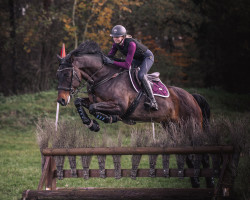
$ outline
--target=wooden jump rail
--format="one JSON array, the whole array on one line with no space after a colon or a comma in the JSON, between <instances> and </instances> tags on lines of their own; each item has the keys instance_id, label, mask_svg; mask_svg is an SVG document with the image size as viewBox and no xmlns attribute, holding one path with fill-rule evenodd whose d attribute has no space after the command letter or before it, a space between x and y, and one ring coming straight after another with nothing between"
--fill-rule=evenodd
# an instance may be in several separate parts
<instances>
[{"instance_id":1,"label":"wooden jump rail","mask_svg":"<svg viewBox=\"0 0 250 200\"><path fill-rule=\"evenodd\" d=\"M221 197L230 195L228 194L230 186L223 181L229 177L227 172L232 158L233 150L233 146L204 146L202 147L181 147L171 148L149 147L123 147L101 148L86 148L64 149L46 149L42 150L42 155L44 156L45 160L41 176L37 190L27 190L23 192L22 200L45 199L162 199L166 198L171 199L211 199L214 197ZM178 155L197 154L207 154L218 155L224 160L218 171L218 182L215 188L183 188L179 189L173 188L79 188L69 189L56 187L56 180L58 177L58 173L56 163L56 157L69 156L91 156L95 155L100 156L113 155L130 155L134 156L139 155L147 155L151 156L158 155L167 155L174 154ZM97 178L113 177L117 178L117 170L118 170L120 177L132 177L133 171L133 165L131 169L116 169L105 169L105 165L101 168L99 162L99 169L77 169L74 176L72 176L72 170L63 170L63 178L70 178L74 177L81 178L86 178L86 172L88 172L87 177L92 178L99 177ZM180 177L180 169L169 169L166 175L166 168L158 169L154 169L155 164L151 169L152 160L150 164L150 169L136 169L135 177L150 177L153 173L153 177ZM214 177L214 168L203 168L199 170L199 177ZM188 168L183 170L182 177L194 177L195 169ZM113 156L114 162L115 164L115 160ZM45 191L43 189L45 185Z\"/></svg>"}]
</instances>

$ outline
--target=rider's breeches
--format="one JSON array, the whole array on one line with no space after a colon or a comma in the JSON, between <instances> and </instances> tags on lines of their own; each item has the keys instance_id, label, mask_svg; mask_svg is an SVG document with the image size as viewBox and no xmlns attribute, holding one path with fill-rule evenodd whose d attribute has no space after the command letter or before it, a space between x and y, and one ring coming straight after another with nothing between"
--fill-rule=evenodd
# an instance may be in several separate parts
<instances>
[{"instance_id":1,"label":"rider's breeches","mask_svg":"<svg viewBox=\"0 0 250 200\"><path fill-rule=\"evenodd\" d=\"M141 66L140 64L140 69L138 73L138 77L141 81L143 79L144 75L146 75L152 66L154 62L154 57L153 53L149 50L148 50L143 54L145 55L144 60L143 59Z\"/></svg>"}]
</instances>

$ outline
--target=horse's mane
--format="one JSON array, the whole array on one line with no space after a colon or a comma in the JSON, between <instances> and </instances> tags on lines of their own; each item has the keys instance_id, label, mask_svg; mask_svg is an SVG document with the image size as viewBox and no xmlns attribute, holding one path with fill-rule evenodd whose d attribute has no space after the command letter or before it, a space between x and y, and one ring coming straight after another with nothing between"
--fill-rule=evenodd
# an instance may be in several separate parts
<instances>
[{"instance_id":1,"label":"horse's mane","mask_svg":"<svg viewBox=\"0 0 250 200\"><path fill-rule=\"evenodd\" d=\"M95 42L91 40L88 40L84 42L79 45L76 49L72 50L69 54L74 56L79 57L85 54L98 54L103 55L103 54L99 45Z\"/></svg>"}]
</instances>

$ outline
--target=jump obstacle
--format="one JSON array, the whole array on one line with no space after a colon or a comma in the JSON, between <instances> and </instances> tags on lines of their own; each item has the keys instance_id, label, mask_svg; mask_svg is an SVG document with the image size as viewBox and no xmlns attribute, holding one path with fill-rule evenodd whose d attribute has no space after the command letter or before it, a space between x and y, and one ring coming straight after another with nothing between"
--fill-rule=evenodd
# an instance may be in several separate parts
<instances>
[{"instance_id":1,"label":"jump obstacle","mask_svg":"<svg viewBox=\"0 0 250 200\"><path fill-rule=\"evenodd\" d=\"M232 184L232 172L231 165L234 153L232 146L201 146L199 147L179 147L171 148L149 147L124 147L102 148L85 148L63 149L45 149L41 151L44 160L42 173L37 190L27 190L22 193L22 200L60 199L62 200L67 199L176 199L208 199L225 198L230 199ZM125 177L134 179L144 177L177 177L181 178L186 177L218 177L217 185L213 188L87 188L56 188L57 179L68 178L82 178L86 179L93 178L101 178L109 177L113 177L117 179ZM169 169L169 156L172 154L185 156L190 155L199 155L209 153L212 157L220 160L222 162L214 162L215 159L212 159L213 166L209 168L197 168L199 169L184 168L184 163L181 168L178 164L178 169ZM132 169L121 169L121 155L132 155ZM141 155L149 155L149 169L138 169ZM112 155L114 163L114 169L105 169L105 161L107 155ZM97 156L98 159L99 169L89 169L91 156ZM65 155L69 158L71 170L63 170L63 165L59 160L64 160ZM81 156L83 169L76 169L76 156ZM162 156L162 169L155 169L157 156Z\"/></svg>"}]
</instances>

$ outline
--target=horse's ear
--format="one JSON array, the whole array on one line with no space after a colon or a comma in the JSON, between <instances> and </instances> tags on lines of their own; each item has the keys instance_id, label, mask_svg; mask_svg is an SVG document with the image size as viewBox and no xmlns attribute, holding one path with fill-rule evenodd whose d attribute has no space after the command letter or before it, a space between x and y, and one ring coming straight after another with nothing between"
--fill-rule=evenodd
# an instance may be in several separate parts
<instances>
[{"instance_id":1,"label":"horse's ear","mask_svg":"<svg viewBox=\"0 0 250 200\"><path fill-rule=\"evenodd\" d=\"M71 54L67 54L65 58L66 61L70 63L72 62Z\"/></svg>"},{"instance_id":2,"label":"horse's ear","mask_svg":"<svg viewBox=\"0 0 250 200\"><path fill-rule=\"evenodd\" d=\"M59 62L63 59L57 54L57 58Z\"/></svg>"}]
</instances>

